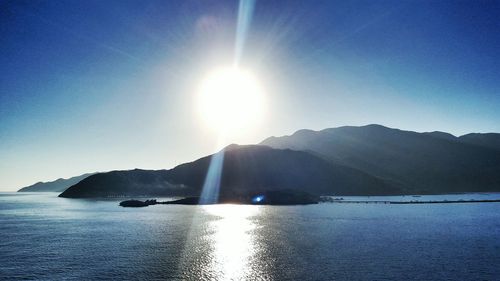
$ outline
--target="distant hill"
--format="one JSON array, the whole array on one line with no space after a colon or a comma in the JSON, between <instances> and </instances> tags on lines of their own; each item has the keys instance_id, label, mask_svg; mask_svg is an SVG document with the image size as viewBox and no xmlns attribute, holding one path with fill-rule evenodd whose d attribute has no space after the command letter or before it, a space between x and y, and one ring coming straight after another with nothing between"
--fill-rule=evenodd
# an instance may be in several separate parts
<instances>
[{"instance_id":1,"label":"distant hill","mask_svg":"<svg viewBox=\"0 0 500 281\"><path fill-rule=\"evenodd\" d=\"M459 136L459 141L465 143L481 146L500 151L500 134L496 133L487 133L483 134L477 133L470 133L472 134L467 134L460 137Z\"/></svg>"},{"instance_id":2,"label":"distant hill","mask_svg":"<svg viewBox=\"0 0 500 281\"><path fill-rule=\"evenodd\" d=\"M299 190L318 195L331 195L342 194L346 195L365 194L398 194L402 192L396 184L374 177L356 169L332 163L306 152L289 150L274 149L269 147L252 145L248 146L231 145L225 149L220 188L220 195L225 197L238 196L243 196L253 193L282 190ZM212 155L197 160L193 162L180 165L170 170L149 171L141 170L119 171L97 174L87 178L63 192L60 196L76 198L88 197L127 196L198 196L203 186Z\"/></svg>"},{"instance_id":3,"label":"distant hill","mask_svg":"<svg viewBox=\"0 0 500 281\"><path fill-rule=\"evenodd\" d=\"M72 186L59 195L60 197L75 198L108 197L133 196L193 196L198 194L193 188L179 184L171 184L168 180L169 173L165 170L149 170L133 169L135 170L114 171L96 174L87 178Z\"/></svg>"},{"instance_id":4,"label":"distant hill","mask_svg":"<svg viewBox=\"0 0 500 281\"><path fill-rule=\"evenodd\" d=\"M367 174L359 170L332 163L306 152L287 149L274 149L266 146L250 145L243 146L237 145L231 145L225 149L221 180L221 195L229 193L242 193L268 190L268 191L285 189L300 190L313 194L325 195L344 194L391 194L398 193L399 189L393 184ZM183 183L201 190L210 161L211 155L187 164L180 165L169 171L169 180L175 183Z\"/></svg>"},{"instance_id":5,"label":"distant hill","mask_svg":"<svg viewBox=\"0 0 500 281\"><path fill-rule=\"evenodd\" d=\"M320 130L322 131L300 130L290 136L276 137L271 137L260 143L278 149L291 149L309 152L336 164L351 167L374 176L399 183L403 188L405 193L425 193L474 192L500 191L500 134L473 134L457 137L443 132L421 133L388 128L380 125L369 125L360 127L349 126Z\"/></svg>"},{"instance_id":6,"label":"distant hill","mask_svg":"<svg viewBox=\"0 0 500 281\"><path fill-rule=\"evenodd\" d=\"M259 145L240 146L232 145L225 148L220 181L220 195L229 198L269 191L291 190L302 191L315 195L378 195L401 194L435 194L469 192L485 192L500 191L500 151L498 147L498 134L473 134L457 137L445 132L420 133L388 128L377 124L359 127L348 126L317 131L301 130L290 136L268 138ZM120 196L200 196L213 154L191 162L180 165L170 170L141 170L117 171L92 175L68 188L59 196L74 198Z\"/></svg>"},{"instance_id":7,"label":"distant hill","mask_svg":"<svg viewBox=\"0 0 500 281\"><path fill-rule=\"evenodd\" d=\"M62 192L71 186L92 175L96 173L89 173L74 177L67 179L60 178L54 181L48 182L39 182L29 186L21 188L18 192Z\"/></svg>"}]
</instances>

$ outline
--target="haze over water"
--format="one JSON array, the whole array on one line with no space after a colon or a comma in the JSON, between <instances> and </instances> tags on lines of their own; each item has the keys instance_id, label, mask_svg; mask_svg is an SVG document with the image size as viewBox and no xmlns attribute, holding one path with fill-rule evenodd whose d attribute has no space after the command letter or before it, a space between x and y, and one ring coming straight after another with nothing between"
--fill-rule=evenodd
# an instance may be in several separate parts
<instances>
[{"instance_id":1,"label":"haze over water","mask_svg":"<svg viewBox=\"0 0 500 281\"><path fill-rule=\"evenodd\" d=\"M88 279L117 280L191 279L198 280L399 280L494 280L499 275L500 253L500 203L490 203L399 205L371 204L340 204L328 203L304 206L264 206L230 205L197 206L159 205L136 209L117 207L118 201L81 200L58 198L56 193L0 193L0 224L2 228L0 263L0 277L4 279L43 280L84 280ZM465 195L423 196L417 200L500 199L500 194L469 194ZM409 200L408 196L390 198Z\"/></svg>"}]
</instances>

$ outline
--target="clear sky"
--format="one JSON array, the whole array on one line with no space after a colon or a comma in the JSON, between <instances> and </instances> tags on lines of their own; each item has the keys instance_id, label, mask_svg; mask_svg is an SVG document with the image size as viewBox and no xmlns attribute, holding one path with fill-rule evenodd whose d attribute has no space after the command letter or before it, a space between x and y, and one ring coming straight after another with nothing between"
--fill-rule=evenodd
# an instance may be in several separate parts
<instances>
[{"instance_id":1,"label":"clear sky","mask_svg":"<svg viewBox=\"0 0 500 281\"><path fill-rule=\"evenodd\" d=\"M169 168L214 152L217 138L213 132L202 126L194 105L194 95L205 74L216 67L230 64L233 59L238 8L238 1L185 0L179 1L91 1L18 1L0 1L0 190L14 190L34 182L74 176L87 172L137 168L154 169ZM252 71L265 89L268 109L263 125L230 138L226 142L256 143L269 136L289 134L301 128L318 129L347 125L362 125L374 123L415 131L446 131L458 135L470 132L500 132L500 1L303 1L256 1L240 65Z\"/></svg>"}]
</instances>

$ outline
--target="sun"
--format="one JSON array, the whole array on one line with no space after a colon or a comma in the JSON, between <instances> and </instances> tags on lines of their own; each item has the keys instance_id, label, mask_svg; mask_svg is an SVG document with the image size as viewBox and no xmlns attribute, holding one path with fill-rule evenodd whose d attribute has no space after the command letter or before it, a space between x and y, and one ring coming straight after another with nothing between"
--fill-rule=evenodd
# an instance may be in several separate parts
<instances>
[{"instance_id":1,"label":"sun","mask_svg":"<svg viewBox=\"0 0 500 281\"><path fill-rule=\"evenodd\" d=\"M206 126L219 132L219 133L232 134L242 130L248 130L254 128L262 119L265 112L265 103L263 90L257 78L249 71L234 67L218 68L207 75L201 84L198 94L198 108L200 115Z\"/></svg>"}]
</instances>

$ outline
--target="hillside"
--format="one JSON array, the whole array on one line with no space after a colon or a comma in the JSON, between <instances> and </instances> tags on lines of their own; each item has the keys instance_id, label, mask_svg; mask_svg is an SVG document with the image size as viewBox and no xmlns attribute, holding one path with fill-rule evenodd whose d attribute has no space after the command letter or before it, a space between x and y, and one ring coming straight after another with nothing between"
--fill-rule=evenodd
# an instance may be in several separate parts
<instances>
[{"instance_id":1,"label":"hillside","mask_svg":"<svg viewBox=\"0 0 500 281\"><path fill-rule=\"evenodd\" d=\"M259 145L231 145L218 153L224 153L221 167L219 196L227 198L233 198L261 192L285 190L303 191L315 195L377 195L400 194L431 194L500 191L500 151L496 149L497 134L476 134L457 137L445 132L420 133L388 128L377 124L360 127L341 127L318 131L300 130L290 136L268 138ZM213 154L178 166L170 170L144 170L116 171L93 175L72 186L59 196L67 197L168 196L200 196Z\"/></svg>"},{"instance_id":2,"label":"hillside","mask_svg":"<svg viewBox=\"0 0 500 281\"><path fill-rule=\"evenodd\" d=\"M301 130L289 136L267 138L260 144L279 149L291 149L307 151L334 163L354 168L371 175L397 182L403 186L406 193L441 193L493 191L500 191L500 151L494 148L494 142L491 137L486 140L484 135L480 138L462 137L458 138L450 134L441 132L423 133L393 129L378 125L370 125L361 127L343 127L326 129L319 131Z\"/></svg>"},{"instance_id":3,"label":"hillside","mask_svg":"<svg viewBox=\"0 0 500 281\"><path fill-rule=\"evenodd\" d=\"M63 179L61 178L54 181L48 182L39 182L29 186L19 189L18 192L62 192L69 187L96 173L88 173L78 176L72 177L68 179Z\"/></svg>"},{"instance_id":4,"label":"hillside","mask_svg":"<svg viewBox=\"0 0 500 281\"><path fill-rule=\"evenodd\" d=\"M231 145L224 150L224 157L220 185L220 197L245 196L249 194L268 191L285 190L298 190L317 195L330 195L343 194L347 195L362 194L396 194L401 192L395 185L352 168L334 164L308 153L299 151L274 149L263 146L245 146ZM64 197L96 197L119 196L196 196L200 195L212 155L197 160L193 162L180 165L170 170L148 171L143 170L117 171L94 175L73 186L59 196Z\"/></svg>"},{"instance_id":5,"label":"hillside","mask_svg":"<svg viewBox=\"0 0 500 281\"><path fill-rule=\"evenodd\" d=\"M59 197L76 198L109 197L136 196L189 196L198 194L193 189L182 185L174 185L168 182L168 174L166 170L149 170L133 169L135 170L114 171L96 174L87 178L65 190Z\"/></svg>"}]
</instances>

